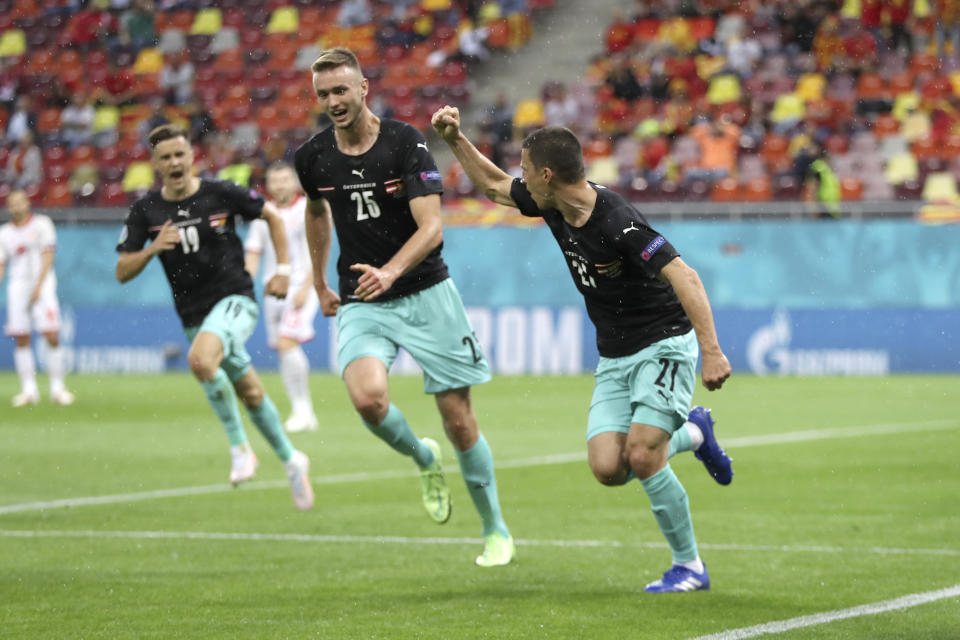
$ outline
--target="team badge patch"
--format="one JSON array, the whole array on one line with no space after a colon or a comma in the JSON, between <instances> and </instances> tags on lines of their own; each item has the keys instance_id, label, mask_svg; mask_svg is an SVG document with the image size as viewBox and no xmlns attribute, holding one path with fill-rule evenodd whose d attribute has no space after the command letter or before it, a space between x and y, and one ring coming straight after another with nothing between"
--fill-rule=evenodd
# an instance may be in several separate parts
<instances>
[{"instance_id":1,"label":"team badge patch","mask_svg":"<svg viewBox=\"0 0 960 640\"><path fill-rule=\"evenodd\" d=\"M641 254L641 258L645 261L649 261L654 254L667 242L662 235L659 235L651 241L646 247Z\"/></svg>"}]
</instances>

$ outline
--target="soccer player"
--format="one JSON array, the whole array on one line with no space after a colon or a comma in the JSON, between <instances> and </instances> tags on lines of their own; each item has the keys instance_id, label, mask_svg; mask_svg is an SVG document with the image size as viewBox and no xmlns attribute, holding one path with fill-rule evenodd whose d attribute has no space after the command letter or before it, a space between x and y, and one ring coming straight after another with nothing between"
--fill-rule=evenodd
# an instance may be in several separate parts
<instances>
[{"instance_id":1,"label":"soccer player","mask_svg":"<svg viewBox=\"0 0 960 640\"><path fill-rule=\"evenodd\" d=\"M236 400L238 393L251 419L284 464L296 508L306 510L312 507L315 498L309 482L309 460L305 454L293 448L283 429L279 415L251 364L244 344L254 330L259 312L254 296L252 280L243 265L243 248L235 229L234 215L250 220L261 217L267 222L278 259L275 276L265 285L266 294L285 297L290 271L282 217L258 194L227 181L201 179L192 175L193 153L185 129L169 124L158 127L149 133L153 165L161 179L161 189L149 193L131 206L119 241L116 277L122 284L136 277L154 256L158 255L172 290L175 307L190 342L188 362L228 436L232 461L230 481L234 486L253 477L258 463L243 428Z\"/></svg>"},{"instance_id":2,"label":"soccer player","mask_svg":"<svg viewBox=\"0 0 960 640\"><path fill-rule=\"evenodd\" d=\"M686 492L667 462L669 455L692 449L718 483L727 485L732 479L731 461L715 440L710 412L698 406L688 413L695 386L698 340L702 358L702 381L707 390L719 389L730 374L730 366L719 345L707 296L696 272L682 261L674 248L622 196L585 180L581 147L575 135L564 127L548 127L535 131L523 141L521 155L522 179L513 179L482 155L461 132L458 109L446 106L431 117L435 129L449 145L474 185L493 201L519 209L522 215L543 218L557 241L597 331L597 344L600 356L587 425L588 460L597 481L613 487L638 477L652 504L654 516L673 553L673 566L658 580L646 586L648 592L681 592L709 588L709 577L697 549Z\"/></svg>"},{"instance_id":3,"label":"soccer player","mask_svg":"<svg viewBox=\"0 0 960 640\"><path fill-rule=\"evenodd\" d=\"M14 337L15 345L14 356L15 368L21 381L21 391L12 398L14 408L37 404L39 400L35 361L31 345L31 335L34 330L43 335L47 342L46 364L50 378L50 394L52 402L59 405L71 405L75 396L65 388L65 372L63 350L59 343L60 311L56 291L56 276L53 268L56 240L54 225L49 217L32 213L28 196L24 190L12 190L6 201L12 220L0 227L0 282L8 268L6 335Z\"/></svg>"},{"instance_id":4,"label":"soccer player","mask_svg":"<svg viewBox=\"0 0 960 640\"><path fill-rule=\"evenodd\" d=\"M508 564L514 556L514 542L501 514L490 446L478 428L471 402L470 386L490 380L489 366L477 343L458 292L441 257L442 233L440 206L441 178L422 134L407 123L376 117L364 103L369 87L355 55L347 48L326 49L312 65L313 85L321 107L334 123L296 150L295 166L308 199L307 236L321 309L325 316L337 315L338 362L349 396L365 426L397 451L412 458L421 470L424 504L431 519L442 524L451 516L450 492L442 472L440 445L428 438L417 438L400 410L389 401L388 371L401 347L409 352L424 371L424 392L434 395L446 434L454 446L466 486L481 519L485 546L476 563L484 568ZM334 222L339 242L339 294L330 288L325 274Z\"/></svg>"},{"instance_id":5,"label":"soccer player","mask_svg":"<svg viewBox=\"0 0 960 640\"><path fill-rule=\"evenodd\" d=\"M318 424L309 390L309 361L300 345L313 339L315 335L313 323L320 304L313 285L313 277L305 232L305 217L306 201L301 192L297 177L292 166L284 162L278 162L268 167L266 174L266 189L271 201L284 221L291 268L290 287L292 294L283 299L268 295L264 301L265 322L268 345L277 351L281 376L292 407L291 415L285 423L286 430L290 433L318 429ZM269 281L276 272L276 254L270 241L270 230L265 220L260 219L252 221L245 243L245 268L255 278L262 261L265 281Z\"/></svg>"}]
</instances>

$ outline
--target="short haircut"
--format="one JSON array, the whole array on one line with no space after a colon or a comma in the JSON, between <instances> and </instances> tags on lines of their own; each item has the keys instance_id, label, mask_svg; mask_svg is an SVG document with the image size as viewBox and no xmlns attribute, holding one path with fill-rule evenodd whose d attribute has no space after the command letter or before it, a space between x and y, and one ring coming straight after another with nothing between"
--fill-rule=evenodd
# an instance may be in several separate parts
<instances>
[{"instance_id":1,"label":"short haircut","mask_svg":"<svg viewBox=\"0 0 960 640\"><path fill-rule=\"evenodd\" d=\"M273 162L266 168L265 173L275 172L276 171L289 170L293 171L294 167L290 163L283 160L279 160Z\"/></svg>"},{"instance_id":2,"label":"short haircut","mask_svg":"<svg viewBox=\"0 0 960 640\"><path fill-rule=\"evenodd\" d=\"M155 149L160 142L179 137L183 137L189 144L190 140L188 132L181 126L173 124L165 124L152 129L148 136L148 141L151 148Z\"/></svg>"},{"instance_id":3,"label":"short haircut","mask_svg":"<svg viewBox=\"0 0 960 640\"><path fill-rule=\"evenodd\" d=\"M555 126L548 126L535 131L528 135L522 142L522 148L528 150L530 160L536 168L549 167L561 182L568 184L575 184L584 178L585 172L581 146L574 133L565 127Z\"/></svg>"},{"instance_id":4,"label":"short haircut","mask_svg":"<svg viewBox=\"0 0 960 640\"><path fill-rule=\"evenodd\" d=\"M356 56L349 48L343 47L334 47L329 49L324 50L316 60L312 63L311 70L316 73L344 66L357 70L362 76L362 70L359 62Z\"/></svg>"}]
</instances>

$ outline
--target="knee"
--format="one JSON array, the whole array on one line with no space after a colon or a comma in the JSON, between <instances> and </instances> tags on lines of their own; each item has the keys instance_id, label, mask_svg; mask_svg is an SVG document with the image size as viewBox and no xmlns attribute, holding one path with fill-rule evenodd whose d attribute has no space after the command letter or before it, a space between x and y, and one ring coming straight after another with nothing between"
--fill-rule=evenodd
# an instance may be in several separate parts
<instances>
[{"instance_id":1,"label":"knee","mask_svg":"<svg viewBox=\"0 0 960 640\"><path fill-rule=\"evenodd\" d=\"M622 464L618 461L608 460L610 461L591 461L590 466L595 478L602 484L606 486L620 486L626 483L629 477L629 470Z\"/></svg>"},{"instance_id":2,"label":"knee","mask_svg":"<svg viewBox=\"0 0 960 640\"><path fill-rule=\"evenodd\" d=\"M666 460L665 453L661 448L652 446L642 443L638 443L629 447L627 452L629 465L640 479L645 479L650 477L656 473L664 464Z\"/></svg>"},{"instance_id":3,"label":"knee","mask_svg":"<svg viewBox=\"0 0 960 640\"><path fill-rule=\"evenodd\" d=\"M352 401L355 409L365 422L375 425L379 425L386 416L389 409L389 399L387 394L374 391L366 391L352 394Z\"/></svg>"},{"instance_id":4,"label":"knee","mask_svg":"<svg viewBox=\"0 0 960 640\"><path fill-rule=\"evenodd\" d=\"M204 382L211 380L216 374L219 364L212 359L198 353L192 349L188 354L188 365L192 373L199 381Z\"/></svg>"},{"instance_id":5,"label":"knee","mask_svg":"<svg viewBox=\"0 0 960 640\"><path fill-rule=\"evenodd\" d=\"M239 396L244 405L248 409L256 409L261 405L264 399L264 392L262 387L258 385L254 385L237 391Z\"/></svg>"},{"instance_id":6,"label":"knee","mask_svg":"<svg viewBox=\"0 0 960 640\"><path fill-rule=\"evenodd\" d=\"M443 424L445 432L451 442L455 445L457 449L462 451L470 448L477 441L477 434L476 421L467 414L463 414L447 415L443 416Z\"/></svg>"}]
</instances>

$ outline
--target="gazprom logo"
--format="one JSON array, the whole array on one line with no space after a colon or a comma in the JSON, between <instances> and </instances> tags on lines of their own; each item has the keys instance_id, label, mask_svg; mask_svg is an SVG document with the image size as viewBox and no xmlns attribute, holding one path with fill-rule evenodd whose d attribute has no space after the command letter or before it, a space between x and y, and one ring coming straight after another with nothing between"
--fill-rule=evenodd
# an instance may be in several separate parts
<instances>
[{"instance_id":1,"label":"gazprom logo","mask_svg":"<svg viewBox=\"0 0 960 640\"><path fill-rule=\"evenodd\" d=\"M649 261L654 254L667 242L662 235L659 235L651 241L646 247L641 254L641 258L645 261Z\"/></svg>"}]
</instances>

